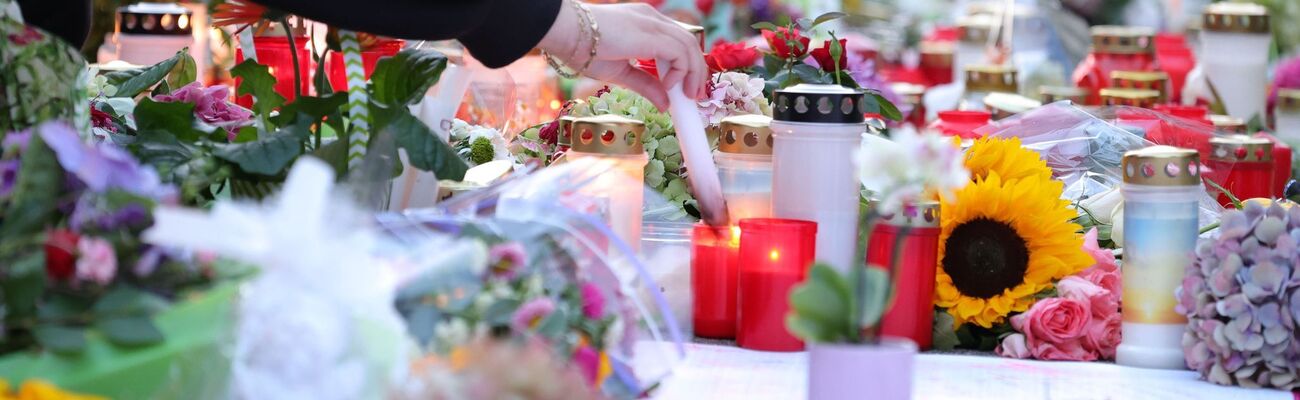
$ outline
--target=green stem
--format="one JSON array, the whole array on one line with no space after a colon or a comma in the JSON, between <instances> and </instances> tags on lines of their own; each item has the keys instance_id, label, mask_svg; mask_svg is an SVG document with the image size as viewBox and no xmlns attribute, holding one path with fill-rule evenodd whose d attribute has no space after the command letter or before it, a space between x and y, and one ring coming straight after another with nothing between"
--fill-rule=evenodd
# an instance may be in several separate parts
<instances>
[{"instance_id":1,"label":"green stem","mask_svg":"<svg viewBox=\"0 0 1300 400\"><path fill-rule=\"evenodd\" d=\"M1198 234L1203 234L1218 228L1221 226L1221 222L1216 222L1201 228L1200 229Z\"/></svg>"},{"instance_id":2,"label":"green stem","mask_svg":"<svg viewBox=\"0 0 1300 400\"><path fill-rule=\"evenodd\" d=\"M300 65L297 48L292 26L289 23L287 17L281 17L280 22L284 27L289 47L294 75L294 86L295 98L303 96Z\"/></svg>"},{"instance_id":3,"label":"green stem","mask_svg":"<svg viewBox=\"0 0 1300 400\"><path fill-rule=\"evenodd\" d=\"M853 343L862 343L865 339L862 333L862 311L865 307L866 289L864 282L864 275L868 266L866 262L869 241L880 216L873 208L869 208L860 219L859 226L859 240L853 266L850 266L849 275L852 287L854 308L850 317L852 333L848 336Z\"/></svg>"}]
</instances>

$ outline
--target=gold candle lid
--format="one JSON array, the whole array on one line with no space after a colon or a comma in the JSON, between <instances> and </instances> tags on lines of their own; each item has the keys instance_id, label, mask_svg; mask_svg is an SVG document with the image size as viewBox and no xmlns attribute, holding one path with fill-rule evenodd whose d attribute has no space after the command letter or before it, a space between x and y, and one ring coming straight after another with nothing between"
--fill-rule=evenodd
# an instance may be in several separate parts
<instances>
[{"instance_id":1,"label":"gold candle lid","mask_svg":"<svg viewBox=\"0 0 1300 400\"><path fill-rule=\"evenodd\" d=\"M1142 27L1118 26L1110 26L1105 25L1091 27L1091 34L1092 44L1094 52L1113 54L1148 54L1154 51L1153 42L1154 30Z\"/></svg>"},{"instance_id":2,"label":"gold candle lid","mask_svg":"<svg viewBox=\"0 0 1300 400\"><path fill-rule=\"evenodd\" d=\"M992 115L992 119L996 121L1009 117L1013 115L1031 110L1042 105L1039 101L1016 94L995 92L988 95L984 98L984 104L990 111Z\"/></svg>"},{"instance_id":3,"label":"gold candle lid","mask_svg":"<svg viewBox=\"0 0 1300 400\"><path fill-rule=\"evenodd\" d=\"M1218 131L1236 134L1247 134L1247 125L1245 121L1239 118L1225 115L1209 115L1208 118L1216 129Z\"/></svg>"},{"instance_id":4,"label":"gold candle lid","mask_svg":"<svg viewBox=\"0 0 1300 400\"><path fill-rule=\"evenodd\" d=\"M1017 72L1014 67L995 65L970 65L965 67L965 87L967 91L1016 93L1018 89Z\"/></svg>"},{"instance_id":5,"label":"gold candle lid","mask_svg":"<svg viewBox=\"0 0 1300 400\"><path fill-rule=\"evenodd\" d=\"M1129 106L1145 108L1153 108L1158 103L1160 96L1160 92L1155 90L1139 89L1106 88L1100 90L1099 93L1102 101L1102 105L1111 106Z\"/></svg>"},{"instance_id":6,"label":"gold candle lid","mask_svg":"<svg viewBox=\"0 0 1300 400\"><path fill-rule=\"evenodd\" d=\"M620 116L608 114L589 117L577 118L573 123L572 151L583 153L615 155L630 155L643 153L642 137L645 129L644 122Z\"/></svg>"},{"instance_id":7,"label":"gold candle lid","mask_svg":"<svg viewBox=\"0 0 1300 400\"><path fill-rule=\"evenodd\" d=\"M920 43L920 65L928 67L950 68L954 63L954 57L955 49L952 43L928 41Z\"/></svg>"},{"instance_id":8,"label":"gold candle lid","mask_svg":"<svg viewBox=\"0 0 1300 400\"><path fill-rule=\"evenodd\" d=\"M999 24L998 17L990 14L975 14L961 17L957 23L959 31L959 37L962 42L978 44L984 44L988 42L989 38L993 33L994 28Z\"/></svg>"},{"instance_id":9,"label":"gold candle lid","mask_svg":"<svg viewBox=\"0 0 1300 400\"><path fill-rule=\"evenodd\" d=\"M891 90L902 98L904 103L915 106L921 104L922 99L926 89L924 86L905 82L898 82L890 85Z\"/></svg>"},{"instance_id":10,"label":"gold candle lid","mask_svg":"<svg viewBox=\"0 0 1300 400\"><path fill-rule=\"evenodd\" d=\"M1125 152L1122 161L1123 182L1130 184L1135 184L1157 186L1195 186L1201 184L1199 156L1196 150L1161 145Z\"/></svg>"},{"instance_id":11,"label":"gold candle lid","mask_svg":"<svg viewBox=\"0 0 1300 400\"><path fill-rule=\"evenodd\" d=\"M1277 98L1276 109L1288 111L1300 111L1300 89L1286 89L1284 88L1277 91Z\"/></svg>"},{"instance_id":12,"label":"gold candle lid","mask_svg":"<svg viewBox=\"0 0 1300 400\"><path fill-rule=\"evenodd\" d=\"M1062 100L1069 100L1076 104L1082 104L1086 103L1086 98L1088 94L1087 90L1082 88L1066 86L1040 86L1039 91L1042 104L1053 103Z\"/></svg>"},{"instance_id":13,"label":"gold candle lid","mask_svg":"<svg viewBox=\"0 0 1300 400\"><path fill-rule=\"evenodd\" d=\"M882 215L882 222L887 225L898 227L925 228L938 228L940 225L940 203L936 201L923 201L905 206L902 212Z\"/></svg>"},{"instance_id":14,"label":"gold candle lid","mask_svg":"<svg viewBox=\"0 0 1300 400\"><path fill-rule=\"evenodd\" d=\"M773 118L767 116L750 114L727 117L722 119L719 124L721 132L718 141L718 150L724 153L741 154L771 155L773 140L770 124Z\"/></svg>"},{"instance_id":15,"label":"gold candle lid","mask_svg":"<svg viewBox=\"0 0 1300 400\"><path fill-rule=\"evenodd\" d=\"M1267 139L1237 134L1232 135L1220 136L1210 139L1211 149L1209 159L1222 161L1237 162L1272 162L1273 143Z\"/></svg>"},{"instance_id":16,"label":"gold candle lid","mask_svg":"<svg viewBox=\"0 0 1300 400\"><path fill-rule=\"evenodd\" d=\"M686 30L694 36L696 37L700 45L702 51L705 47L705 28L701 26L689 24L678 21L673 21L679 26Z\"/></svg>"},{"instance_id":17,"label":"gold candle lid","mask_svg":"<svg viewBox=\"0 0 1300 400\"><path fill-rule=\"evenodd\" d=\"M572 131L573 123L578 118L570 115L560 116L557 136L557 145L571 146L572 140Z\"/></svg>"},{"instance_id":18,"label":"gold candle lid","mask_svg":"<svg viewBox=\"0 0 1300 400\"><path fill-rule=\"evenodd\" d=\"M1160 93L1157 103L1166 103L1168 98L1169 75L1162 71L1115 71L1111 73L1112 87L1126 89L1137 89L1154 90Z\"/></svg>"},{"instance_id":19,"label":"gold candle lid","mask_svg":"<svg viewBox=\"0 0 1300 400\"><path fill-rule=\"evenodd\" d=\"M1206 7L1202 15L1202 31L1217 32L1260 33L1268 33L1270 29L1270 21L1267 9L1261 5L1248 3L1232 3L1225 2L1211 4Z\"/></svg>"}]
</instances>

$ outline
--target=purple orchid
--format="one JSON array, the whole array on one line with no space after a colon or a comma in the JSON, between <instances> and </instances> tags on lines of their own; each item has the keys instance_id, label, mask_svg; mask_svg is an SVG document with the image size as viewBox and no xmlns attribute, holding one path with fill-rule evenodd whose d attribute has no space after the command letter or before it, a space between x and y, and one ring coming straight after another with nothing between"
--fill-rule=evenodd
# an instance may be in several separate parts
<instances>
[{"instance_id":1,"label":"purple orchid","mask_svg":"<svg viewBox=\"0 0 1300 400\"><path fill-rule=\"evenodd\" d=\"M129 153L113 144L106 142L91 144L84 143L75 130L68 124L61 122L49 122L37 128L42 139L54 151L61 166L94 192L101 193L110 189L118 189L149 198L167 200L175 197L175 189L162 184L156 171L152 167L140 165Z\"/></svg>"}]
</instances>

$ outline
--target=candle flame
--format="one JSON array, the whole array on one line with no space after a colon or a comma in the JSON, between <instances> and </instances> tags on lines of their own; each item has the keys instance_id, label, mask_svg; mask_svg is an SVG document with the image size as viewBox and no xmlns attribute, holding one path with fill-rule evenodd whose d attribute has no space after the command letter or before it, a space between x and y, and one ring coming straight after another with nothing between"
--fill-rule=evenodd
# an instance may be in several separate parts
<instances>
[{"instance_id":1,"label":"candle flame","mask_svg":"<svg viewBox=\"0 0 1300 400\"><path fill-rule=\"evenodd\" d=\"M770 251L769 256L770 260L775 262L779 260L780 256L780 254L778 250L774 249Z\"/></svg>"},{"instance_id":2,"label":"candle flame","mask_svg":"<svg viewBox=\"0 0 1300 400\"><path fill-rule=\"evenodd\" d=\"M740 243L740 236L741 232L739 227L734 225L730 227L730 234L729 243L731 247L738 248Z\"/></svg>"}]
</instances>

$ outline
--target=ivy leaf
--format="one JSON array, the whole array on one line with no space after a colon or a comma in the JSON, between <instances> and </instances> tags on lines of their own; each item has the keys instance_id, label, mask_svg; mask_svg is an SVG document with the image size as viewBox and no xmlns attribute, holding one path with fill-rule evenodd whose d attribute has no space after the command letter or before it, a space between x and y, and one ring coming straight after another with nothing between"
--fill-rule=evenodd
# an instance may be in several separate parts
<instances>
[{"instance_id":1,"label":"ivy leaf","mask_svg":"<svg viewBox=\"0 0 1300 400\"><path fill-rule=\"evenodd\" d=\"M303 141L309 137L310 133L309 129L311 122L306 118L300 118L294 125L286 126L258 140L243 143L217 144L213 152L216 157L237 164L241 170L248 173L264 175L277 175L303 153Z\"/></svg>"},{"instance_id":2,"label":"ivy leaf","mask_svg":"<svg viewBox=\"0 0 1300 400\"><path fill-rule=\"evenodd\" d=\"M198 69L194 58L186 51L177 54L178 59L174 66L168 73L164 82L171 88L175 89L183 87L196 81Z\"/></svg>"},{"instance_id":3,"label":"ivy leaf","mask_svg":"<svg viewBox=\"0 0 1300 400\"><path fill-rule=\"evenodd\" d=\"M33 334L37 342L45 348L55 353L64 354L71 354L80 353L85 347L85 332L84 328L68 326L52 325L41 325L33 328Z\"/></svg>"},{"instance_id":4,"label":"ivy leaf","mask_svg":"<svg viewBox=\"0 0 1300 400\"><path fill-rule=\"evenodd\" d=\"M269 115L272 111L285 103L286 99L274 90L276 79L269 71L267 66L259 64L254 60L248 59L231 69L231 76L242 80L237 89L237 95L253 95L255 100L252 110L261 116Z\"/></svg>"},{"instance_id":5,"label":"ivy leaf","mask_svg":"<svg viewBox=\"0 0 1300 400\"><path fill-rule=\"evenodd\" d=\"M954 322L954 318L945 311L939 310L935 310L932 331L932 341L934 349L939 350L951 350L957 347L961 343L956 332L953 328Z\"/></svg>"},{"instance_id":6,"label":"ivy leaf","mask_svg":"<svg viewBox=\"0 0 1300 400\"><path fill-rule=\"evenodd\" d=\"M465 163L448 144L440 139L422 122L409 113L404 105L397 109L386 109L379 107L372 107L372 112L380 135L393 135L399 148L405 149L411 165L421 170L433 172L439 179L462 180L468 168Z\"/></svg>"},{"instance_id":7,"label":"ivy leaf","mask_svg":"<svg viewBox=\"0 0 1300 400\"><path fill-rule=\"evenodd\" d=\"M159 343L164 339L164 335L148 316L120 316L101 319L96 323L96 327L99 331L103 332L109 341L119 346L142 346Z\"/></svg>"},{"instance_id":8,"label":"ivy leaf","mask_svg":"<svg viewBox=\"0 0 1300 400\"><path fill-rule=\"evenodd\" d=\"M824 23L849 16L845 13L841 12L828 12L817 17L811 24L810 29Z\"/></svg>"},{"instance_id":9,"label":"ivy leaf","mask_svg":"<svg viewBox=\"0 0 1300 400\"><path fill-rule=\"evenodd\" d=\"M447 63L446 57L436 51L419 49L406 49L391 57L380 59L377 63L371 78L371 94L374 101L385 106L406 106L419 101L429 88L437 82Z\"/></svg>"},{"instance_id":10,"label":"ivy leaf","mask_svg":"<svg viewBox=\"0 0 1300 400\"><path fill-rule=\"evenodd\" d=\"M156 85L166 77L175 67L183 55L188 56L188 49L182 49L173 56L163 61L148 67L112 72L105 74L109 84L118 88L115 97L133 97L148 90Z\"/></svg>"},{"instance_id":11,"label":"ivy leaf","mask_svg":"<svg viewBox=\"0 0 1300 400\"><path fill-rule=\"evenodd\" d=\"M196 142L203 136L203 132L195 128L194 104L182 102L158 102L147 98L141 100L136 107L135 113L138 131L142 133L150 131L165 132L184 142Z\"/></svg>"}]
</instances>

